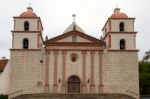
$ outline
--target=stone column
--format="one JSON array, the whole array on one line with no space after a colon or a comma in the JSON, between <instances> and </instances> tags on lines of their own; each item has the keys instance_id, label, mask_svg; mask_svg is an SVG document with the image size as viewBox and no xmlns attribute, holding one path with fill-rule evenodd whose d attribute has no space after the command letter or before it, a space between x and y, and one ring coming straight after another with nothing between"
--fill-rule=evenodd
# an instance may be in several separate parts
<instances>
[{"instance_id":1,"label":"stone column","mask_svg":"<svg viewBox=\"0 0 150 99\"><path fill-rule=\"evenodd\" d=\"M102 94L104 90L104 89L103 86L104 88L103 79L104 75L103 74L103 52L99 52L99 93Z\"/></svg>"},{"instance_id":2,"label":"stone column","mask_svg":"<svg viewBox=\"0 0 150 99\"><path fill-rule=\"evenodd\" d=\"M45 75L45 84L44 89L45 93L49 93L49 60L50 52L48 51L46 51L46 60L45 64L46 62Z\"/></svg>"},{"instance_id":3,"label":"stone column","mask_svg":"<svg viewBox=\"0 0 150 99\"><path fill-rule=\"evenodd\" d=\"M67 55L66 51L63 51L62 54L63 59L62 57L63 61L62 68L62 89L61 87L62 93L66 93L67 92L66 85L66 53Z\"/></svg>"},{"instance_id":4,"label":"stone column","mask_svg":"<svg viewBox=\"0 0 150 99\"><path fill-rule=\"evenodd\" d=\"M91 76L90 83L91 81L90 86L90 93L95 93L95 88L94 75L94 56L95 52L93 51L91 51L90 55L91 53Z\"/></svg>"},{"instance_id":5,"label":"stone column","mask_svg":"<svg viewBox=\"0 0 150 99\"><path fill-rule=\"evenodd\" d=\"M57 93L58 89L58 81L57 77L58 71L57 69L58 65L57 67L58 63L58 51L54 51L54 78L53 91L55 93Z\"/></svg>"},{"instance_id":6,"label":"stone column","mask_svg":"<svg viewBox=\"0 0 150 99\"><path fill-rule=\"evenodd\" d=\"M82 71L83 69L82 74L83 79L82 88L82 93L87 93L87 89L86 78L86 51L84 51L82 52L83 60L83 65L82 63L83 66Z\"/></svg>"}]
</instances>

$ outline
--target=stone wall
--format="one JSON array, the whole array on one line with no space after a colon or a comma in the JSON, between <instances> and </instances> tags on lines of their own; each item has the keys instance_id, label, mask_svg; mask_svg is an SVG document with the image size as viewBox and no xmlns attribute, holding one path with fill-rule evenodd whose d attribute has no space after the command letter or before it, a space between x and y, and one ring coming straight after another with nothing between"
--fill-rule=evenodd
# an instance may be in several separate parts
<instances>
[{"instance_id":1,"label":"stone wall","mask_svg":"<svg viewBox=\"0 0 150 99\"><path fill-rule=\"evenodd\" d=\"M13 95L11 96L18 94L33 93L44 92L44 86L43 88L45 81L45 68L44 63L40 63L41 58L40 51L32 51L24 50L18 51L14 50L16 51L11 51L10 64L11 68L10 69L10 86L9 90L10 96Z\"/></svg>"},{"instance_id":2,"label":"stone wall","mask_svg":"<svg viewBox=\"0 0 150 99\"><path fill-rule=\"evenodd\" d=\"M139 99L139 83L138 66L138 62L137 55L138 55L136 51L135 52L127 51L105 51L104 54L104 93L120 93L130 95L136 98L137 99Z\"/></svg>"},{"instance_id":3,"label":"stone wall","mask_svg":"<svg viewBox=\"0 0 150 99\"><path fill-rule=\"evenodd\" d=\"M17 97L13 98L10 99L136 99L134 98L126 95L120 94L103 94L101 95L97 94L28 94L24 95L21 95Z\"/></svg>"}]
</instances>

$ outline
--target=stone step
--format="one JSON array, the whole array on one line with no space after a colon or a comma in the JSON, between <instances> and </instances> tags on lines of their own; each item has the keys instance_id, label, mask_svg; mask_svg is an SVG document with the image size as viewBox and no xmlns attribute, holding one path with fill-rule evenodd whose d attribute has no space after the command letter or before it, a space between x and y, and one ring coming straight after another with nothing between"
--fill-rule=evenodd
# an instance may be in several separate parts
<instances>
[{"instance_id":1,"label":"stone step","mask_svg":"<svg viewBox=\"0 0 150 99\"><path fill-rule=\"evenodd\" d=\"M136 99L134 98L126 95L120 94L51 94L39 93L37 94L26 94L20 95L16 97L10 99Z\"/></svg>"}]
</instances>

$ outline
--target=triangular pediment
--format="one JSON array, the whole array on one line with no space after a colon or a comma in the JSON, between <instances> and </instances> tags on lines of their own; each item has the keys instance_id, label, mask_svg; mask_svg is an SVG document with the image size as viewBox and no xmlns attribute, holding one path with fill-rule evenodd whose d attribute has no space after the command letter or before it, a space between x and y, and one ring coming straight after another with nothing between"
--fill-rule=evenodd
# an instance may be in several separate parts
<instances>
[{"instance_id":1,"label":"triangular pediment","mask_svg":"<svg viewBox=\"0 0 150 99\"><path fill-rule=\"evenodd\" d=\"M47 45L55 43L55 44L58 43L64 43L62 44L69 43L73 43L71 44L77 43L75 44L79 43L83 43L87 44L91 43L104 44L104 42L98 39L84 33L82 33L78 31L70 31L70 32L63 34L53 38L46 41L45 40L45 45Z\"/></svg>"}]
</instances>

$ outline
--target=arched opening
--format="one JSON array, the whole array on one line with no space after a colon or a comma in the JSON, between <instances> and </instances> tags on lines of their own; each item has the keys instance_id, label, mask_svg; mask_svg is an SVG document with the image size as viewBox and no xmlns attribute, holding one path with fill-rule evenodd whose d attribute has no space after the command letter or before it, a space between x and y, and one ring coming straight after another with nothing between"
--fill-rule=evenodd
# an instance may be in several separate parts
<instances>
[{"instance_id":1,"label":"arched opening","mask_svg":"<svg viewBox=\"0 0 150 99\"><path fill-rule=\"evenodd\" d=\"M110 34L108 40L109 48L111 48L111 36Z\"/></svg>"},{"instance_id":2,"label":"arched opening","mask_svg":"<svg viewBox=\"0 0 150 99\"><path fill-rule=\"evenodd\" d=\"M26 21L24 23L24 29L25 31L29 31L29 23L30 22Z\"/></svg>"},{"instance_id":3,"label":"arched opening","mask_svg":"<svg viewBox=\"0 0 150 99\"><path fill-rule=\"evenodd\" d=\"M26 38L24 38L23 41L23 47L24 49L28 49L29 47L29 40Z\"/></svg>"},{"instance_id":4,"label":"arched opening","mask_svg":"<svg viewBox=\"0 0 150 99\"><path fill-rule=\"evenodd\" d=\"M80 79L76 76L71 76L70 78L69 76L68 83L68 93L80 93Z\"/></svg>"},{"instance_id":5,"label":"arched opening","mask_svg":"<svg viewBox=\"0 0 150 99\"><path fill-rule=\"evenodd\" d=\"M126 47L126 41L123 39L121 39L120 42L120 49L125 49Z\"/></svg>"},{"instance_id":6,"label":"arched opening","mask_svg":"<svg viewBox=\"0 0 150 99\"><path fill-rule=\"evenodd\" d=\"M124 21L123 23L122 21L119 25L119 27L120 31L124 31L125 27Z\"/></svg>"}]
</instances>

